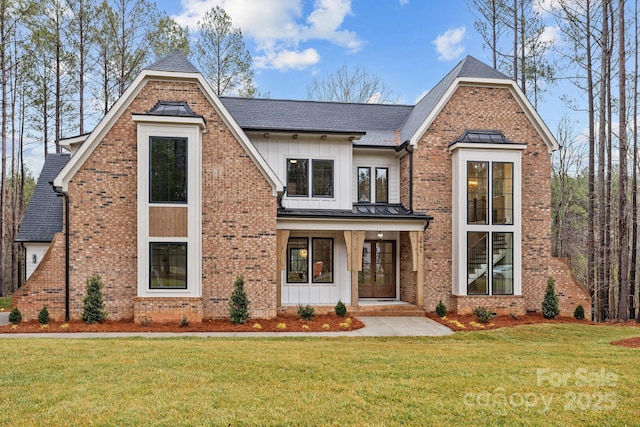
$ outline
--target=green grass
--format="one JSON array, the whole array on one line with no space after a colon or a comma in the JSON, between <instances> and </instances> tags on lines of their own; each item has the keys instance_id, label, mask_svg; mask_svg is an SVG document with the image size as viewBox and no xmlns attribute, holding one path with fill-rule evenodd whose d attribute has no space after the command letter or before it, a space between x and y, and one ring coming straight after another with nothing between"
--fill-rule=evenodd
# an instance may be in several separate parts
<instances>
[{"instance_id":1,"label":"green grass","mask_svg":"<svg viewBox=\"0 0 640 427\"><path fill-rule=\"evenodd\" d=\"M640 415L640 376L637 371L640 350L611 346L611 340L640 335L640 329L605 326L569 325L540 325L469 333L437 338L343 338L211 339L193 338L169 339L101 339L97 340L11 339L1 341L3 357L0 372L0 425L32 426L37 425L291 425L379 426L398 425L532 425L589 425L600 426L637 425ZM582 376L589 378L591 385L580 384ZM542 399L549 404L547 412Z\"/></svg>"},{"instance_id":2,"label":"green grass","mask_svg":"<svg viewBox=\"0 0 640 427\"><path fill-rule=\"evenodd\" d=\"M11 306L12 302L11 297L0 297L0 309L7 310L11 308Z\"/></svg>"}]
</instances>

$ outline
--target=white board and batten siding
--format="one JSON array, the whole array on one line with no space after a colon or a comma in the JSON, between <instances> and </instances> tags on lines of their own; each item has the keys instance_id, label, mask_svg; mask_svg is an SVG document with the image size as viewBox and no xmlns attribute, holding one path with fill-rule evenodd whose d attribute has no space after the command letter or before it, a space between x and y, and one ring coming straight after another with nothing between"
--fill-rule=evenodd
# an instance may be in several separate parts
<instances>
[{"instance_id":1,"label":"white board and batten siding","mask_svg":"<svg viewBox=\"0 0 640 427\"><path fill-rule=\"evenodd\" d=\"M35 270L48 250L50 243L23 243L26 251L26 279L28 279Z\"/></svg>"},{"instance_id":2,"label":"white board and batten siding","mask_svg":"<svg viewBox=\"0 0 640 427\"><path fill-rule=\"evenodd\" d=\"M281 181L286 185L287 181L287 159L326 160L332 160L334 164L334 186L332 198L309 197L283 197L283 206L292 209L341 209L348 210L352 209L351 189L352 145L351 141L323 141L318 138L304 138L294 139L290 137L274 137L267 138L251 138L260 153L266 160ZM311 163L309 163L309 176L312 172ZM309 185L311 190L311 179Z\"/></svg>"}]
</instances>

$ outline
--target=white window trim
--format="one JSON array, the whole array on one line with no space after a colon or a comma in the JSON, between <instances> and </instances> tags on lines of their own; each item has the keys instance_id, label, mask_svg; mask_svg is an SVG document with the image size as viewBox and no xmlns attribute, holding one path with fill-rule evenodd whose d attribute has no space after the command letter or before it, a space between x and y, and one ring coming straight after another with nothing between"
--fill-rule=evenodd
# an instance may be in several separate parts
<instances>
[{"instance_id":1,"label":"white window trim","mask_svg":"<svg viewBox=\"0 0 640 427\"><path fill-rule=\"evenodd\" d=\"M174 120L169 124L143 121L137 122L137 169L138 177L137 181L138 239L138 288L137 296L142 297L200 297L202 293L201 195L201 185L202 167L201 148L202 142L200 125L189 121L181 122ZM170 204L154 203L149 203L149 141L152 136L165 137L183 137L188 139L187 156L188 160L187 182L188 194L187 203ZM187 242L187 289L150 289L149 272L149 260L150 242ZM149 237L149 206L158 207L176 207L183 206L188 208L188 224L187 237Z\"/></svg>"},{"instance_id":2,"label":"white window trim","mask_svg":"<svg viewBox=\"0 0 640 427\"><path fill-rule=\"evenodd\" d=\"M467 296L467 232L473 231L482 232L513 232L513 296L522 296L522 196L521 192L522 184L522 157L521 146L514 146L511 150L500 147L502 149L489 148L477 145L472 148L457 147L452 150L452 191L453 197L452 204L453 210L452 219L453 223L452 238L452 289L453 295ZM471 161L488 162L492 163L499 162L513 163L513 225L496 225L492 224L482 225L467 223L467 163ZM491 296L489 284L489 295L475 295L476 296Z\"/></svg>"}]
</instances>

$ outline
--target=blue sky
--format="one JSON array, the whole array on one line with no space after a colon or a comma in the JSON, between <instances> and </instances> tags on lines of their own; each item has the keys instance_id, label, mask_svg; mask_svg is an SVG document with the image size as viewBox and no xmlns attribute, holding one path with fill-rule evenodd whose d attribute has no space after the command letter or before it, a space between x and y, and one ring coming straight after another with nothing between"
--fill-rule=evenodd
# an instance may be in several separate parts
<instances>
[{"instance_id":1,"label":"blue sky","mask_svg":"<svg viewBox=\"0 0 640 427\"><path fill-rule=\"evenodd\" d=\"M234 26L241 28L254 61L255 80L261 92L269 92L271 98L305 99L307 87L315 76L323 76L334 71L343 64L350 66L358 65L381 78L401 102L411 104L432 87L468 53L486 62L489 56L482 50L482 44L473 27L474 18L464 0L445 1L409 0L185 0L180 1L158 0L157 4L181 24L193 29L206 10L216 5L223 7L231 17Z\"/></svg>"}]
</instances>

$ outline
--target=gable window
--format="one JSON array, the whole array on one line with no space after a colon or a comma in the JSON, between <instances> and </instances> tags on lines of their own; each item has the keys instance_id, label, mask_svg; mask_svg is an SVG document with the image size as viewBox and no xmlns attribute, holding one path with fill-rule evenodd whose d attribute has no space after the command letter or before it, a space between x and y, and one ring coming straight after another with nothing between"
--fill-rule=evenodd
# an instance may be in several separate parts
<instances>
[{"instance_id":1,"label":"gable window","mask_svg":"<svg viewBox=\"0 0 640 427\"><path fill-rule=\"evenodd\" d=\"M375 188L376 199L376 203L388 203L389 197L388 180L388 176L389 168L375 168L376 177Z\"/></svg>"},{"instance_id":2,"label":"gable window","mask_svg":"<svg viewBox=\"0 0 640 427\"><path fill-rule=\"evenodd\" d=\"M149 201L152 203L187 203L187 138L167 137L156 137L150 137L150 172Z\"/></svg>"},{"instance_id":3,"label":"gable window","mask_svg":"<svg viewBox=\"0 0 640 427\"><path fill-rule=\"evenodd\" d=\"M357 167L358 185L358 193L357 198L358 202L371 202L371 167Z\"/></svg>"},{"instance_id":4,"label":"gable window","mask_svg":"<svg viewBox=\"0 0 640 427\"><path fill-rule=\"evenodd\" d=\"M153 242L149 244L150 246L150 289L187 289L187 243L161 243Z\"/></svg>"},{"instance_id":5,"label":"gable window","mask_svg":"<svg viewBox=\"0 0 640 427\"><path fill-rule=\"evenodd\" d=\"M333 238L312 238L312 251L313 273L312 281L315 283L333 283Z\"/></svg>"},{"instance_id":6,"label":"gable window","mask_svg":"<svg viewBox=\"0 0 640 427\"><path fill-rule=\"evenodd\" d=\"M333 197L333 160L312 160L313 172L313 189L312 193L313 197Z\"/></svg>"},{"instance_id":7,"label":"gable window","mask_svg":"<svg viewBox=\"0 0 640 427\"><path fill-rule=\"evenodd\" d=\"M308 196L308 159L287 159L287 194L290 196Z\"/></svg>"}]
</instances>

